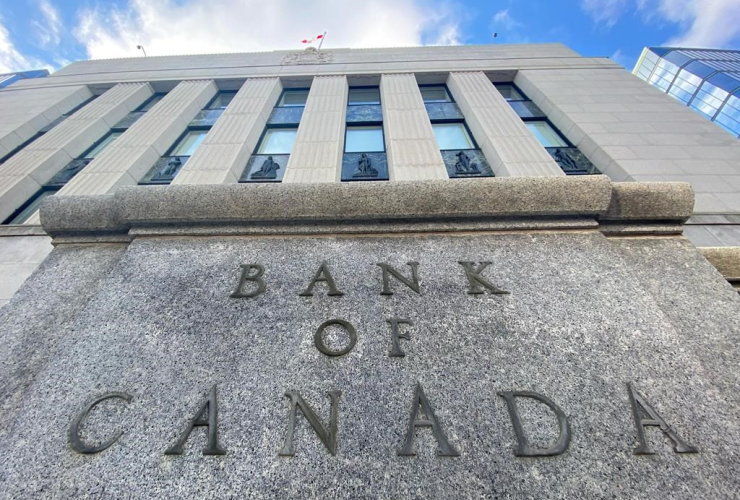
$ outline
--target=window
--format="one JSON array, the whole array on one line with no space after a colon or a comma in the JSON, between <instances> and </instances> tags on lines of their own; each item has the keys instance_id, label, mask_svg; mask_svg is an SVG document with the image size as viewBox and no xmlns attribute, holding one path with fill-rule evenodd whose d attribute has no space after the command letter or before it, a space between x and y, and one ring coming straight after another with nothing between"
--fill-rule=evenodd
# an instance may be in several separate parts
<instances>
[{"instance_id":1,"label":"window","mask_svg":"<svg viewBox=\"0 0 740 500\"><path fill-rule=\"evenodd\" d=\"M4 224L23 224L38 210L41 203L45 198L54 195L60 188L43 188L39 191L21 208L20 211L10 217Z\"/></svg>"},{"instance_id":2,"label":"window","mask_svg":"<svg viewBox=\"0 0 740 500\"><path fill-rule=\"evenodd\" d=\"M294 107L305 106L308 97L309 91L308 89L290 89L284 91L278 103L278 107Z\"/></svg>"},{"instance_id":3,"label":"window","mask_svg":"<svg viewBox=\"0 0 740 500\"><path fill-rule=\"evenodd\" d=\"M380 104L380 93L378 87L371 88L349 88L348 105L376 105Z\"/></svg>"},{"instance_id":4,"label":"window","mask_svg":"<svg viewBox=\"0 0 740 500\"><path fill-rule=\"evenodd\" d=\"M358 126L354 127L347 127L345 145L345 153L351 153L384 152L385 150L382 126Z\"/></svg>"},{"instance_id":5,"label":"window","mask_svg":"<svg viewBox=\"0 0 740 500\"><path fill-rule=\"evenodd\" d=\"M706 115L709 119L713 118L717 112L722 106L729 93L715 86L706 81L698 91L695 97L691 102L691 107Z\"/></svg>"},{"instance_id":6,"label":"window","mask_svg":"<svg viewBox=\"0 0 740 500\"><path fill-rule=\"evenodd\" d=\"M731 95L726 102L714 121L719 124L735 136L740 136L740 98L735 95Z\"/></svg>"},{"instance_id":7,"label":"window","mask_svg":"<svg viewBox=\"0 0 740 500\"><path fill-rule=\"evenodd\" d=\"M112 132L106 136L98 143L91 149L84 154L82 158L91 160L94 159L116 139L123 133L121 132Z\"/></svg>"},{"instance_id":8,"label":"window","mask_svg":"<svg viewBox=\"0 0 740 500\"><path fill-rule=\"evenodd\" d=\"M452 100L445 86L441 85L439 86L428 86L420 87L420 91L424 102L429 103L452 102Z\"/></svg>"},{"instance_id":9,"label":"window","mask_svg":"<svg viewBox=\"0 0 740 500\"><path fill-rule=\"evenodd\" d=\"M530 130L544 147L568 147L567 142L560 136L558 132L553 129L547 121L531 121L525 123Z\"/></svg>"},{"instance_id":10,"label":"window","mask_svg":"<svg viewBox=\"0 0 740 500\"><path fill-rule=\"evenodd\" d=\"M257 154L272 155L290 154L294 144L297 133L297 128L274 128L272 129L267 129L261 141L260 147L258 149Z\"/></svg>"},{"instance_id":11,"label":"window","mask_svg":"<svg viewBox=\"0 0 740 500\"><path fill-rule=\"evenodd\" d=\"M526 100L524 96L512 85L508 84L495 84L495 86L502 95L507 101L513 101Z\"/></svg>"},{"instance_id":12,"label":"window","mask_svg":"<svg viewBox=\"0 0 740 500\"><path fill-rule=\"evenodd\" d=\"M212 100L207 109L215 110L220 109L225 109L233 99L237 92L219 92L216 97Z\"/></svg>"},{"instance_id":13,"label":"window","mask_svg":"<svg viewBox=\"0 0 740 500\"><path fill-rule=\"evenodd\" d=\"M440 150L451 150L472 149L476 148L464 124L462 123L433 123L432 125Z\"/></svg>"},{"instance_id":14,"label":"window","mask_svg":"<svg viewBox=\"0 0 740 500\"><path fill-rule=\"evenodd\" d=\"M152 97L139 108L136 110L144 112L148 111L161 100L167 94L161 93L160 94L156 94Z\"/></svg>"},{"instance_id":15,"label":"window","mask_svg":"<svg viewBox=\"0 0 740 500\"><path fill-rule=\"evenodd\" d=\"M208 130L191 130L184 135L173 149L169 156L191 156L203 140L207 134Z\"/></svg>"}]
</instances>

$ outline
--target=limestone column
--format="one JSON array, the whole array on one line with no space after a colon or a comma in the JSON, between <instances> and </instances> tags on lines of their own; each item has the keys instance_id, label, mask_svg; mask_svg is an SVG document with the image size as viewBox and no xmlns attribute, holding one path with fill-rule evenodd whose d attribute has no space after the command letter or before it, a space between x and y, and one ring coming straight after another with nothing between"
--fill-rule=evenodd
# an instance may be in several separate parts
<instances>
[{"instance_id":1,"label":"limestone column","mask_svg":"<svg viewBox=\"0 0 740 500\"><path fill-rule=\"evenodd\" d=\"M107 134L111 127L153 94L149 83L124 83L115 86L93 101L85 106L47 133L35 140L4 163L0 169L0 221L5 219L73 159L77 157L88 149L97 141Z\"/></svg>"},{"instance_id":2,"label":"limestone column","mask_svg":"<svg viewBox=\"0 0 740 500\"><path fill-rule=\"evenodd\" d=\"M381 78L380 88L383 113L383 124L390 180L394 181L447 179L448 175L416 80L413 74L384 74Z\"/></svg>"},{"instance_id":3,"label":"limestone column","mask_svg":"<svg viewBox=\"0 0 740 500\"><path fill-rule=\"evenodd\" d=\"M287 183L306 183L339 182L341 177L341 167L343 154L346 113L348 94L348 84L345 76L314 77L298 130L295 143L286 168L283 181Z\"/></svg>"},{"instance_id":4,"label":"limestone column","mask_svg":"<svg viewBox=\"0 0 740 500\"><path fill-rule=\"evenodd\" d=\"M282 90L279 78L251 78L246 81L197 149L171 184L209 184L236 183L245 167L252 152L256 146L272 110Z\"/></svg>"},{"instance_id":5,"label":"limestone column","mask_svg":"<svg viewBox=\"0 0 740 500\"><path fill-rule=\"evenodd\" d=\"M180 83L111 144L94 160L61 189L58 195L77 195L106 194L123 185L135 185L146 173L160 157L165 155L177 139L185 130L188 124L216 93L218 89L212 80L184 81Z\"/></svg>"},{"instance_id":6,"label":"limestone column","mask_svg":"<svg viewBox=\"0 0 740 500\"><path fill-rule=\"evenodd\" d=\"M513 176L561 176L566 175L529 130L524 123L490 81L483 72L453 72L448 77L447 84L479 146L485 155L496 176L502 177Z\"/></svg>"},{"instance_id":7,"label":"limestone column","mask_svg":"<svg viewBox=\"0 0 740 500\"><path fill-rule=\"evenodd\" d=\"M34 136L43 128L92 97L90 90L85 85L65 87L33 89L7 89L0 92L0 140L0 161L20 145Z\"/></svg>"}]
</instances>

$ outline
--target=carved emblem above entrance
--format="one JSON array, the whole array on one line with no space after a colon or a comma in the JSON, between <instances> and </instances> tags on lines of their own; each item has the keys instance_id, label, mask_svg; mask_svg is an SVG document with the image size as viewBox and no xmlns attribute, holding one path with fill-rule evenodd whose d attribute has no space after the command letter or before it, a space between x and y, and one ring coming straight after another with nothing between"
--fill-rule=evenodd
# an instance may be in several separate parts
<instances>
[{"instance_id":1,"label":"carved emblem above entrance","mask_svg":"<svg viewBox=\"0 0 740 500\"><path fill-rule=\"evenodd\" d=\"M281 63L283 65L323 64L332 62L334 57L332 53L328 52L321 52L313 47L309 47L303 51L287 54L283 59Z\"/></svg>"}]
</instances>

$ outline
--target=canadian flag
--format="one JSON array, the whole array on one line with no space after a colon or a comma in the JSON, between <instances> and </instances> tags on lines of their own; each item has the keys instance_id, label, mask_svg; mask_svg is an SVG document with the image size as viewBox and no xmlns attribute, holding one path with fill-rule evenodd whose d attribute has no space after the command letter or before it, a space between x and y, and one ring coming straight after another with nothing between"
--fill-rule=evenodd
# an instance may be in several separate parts
<instances>
[{"instance_id":1,"label":"canadian flag","mask_svg":"<svg viewBox=\"0 0 740 500\"><path fill-rule=\"evenodd\" d=\"M302 43L307 44L312 43L323 38L325 34L321 34L316 36L311 39L306 39L302 40Z\"/></svg>"}]
</instances>

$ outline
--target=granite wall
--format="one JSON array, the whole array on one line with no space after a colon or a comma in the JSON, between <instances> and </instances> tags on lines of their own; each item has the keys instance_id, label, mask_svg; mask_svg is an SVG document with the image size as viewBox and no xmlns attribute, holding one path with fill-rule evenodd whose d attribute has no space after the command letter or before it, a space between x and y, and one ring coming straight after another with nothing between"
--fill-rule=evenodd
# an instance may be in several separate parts
<instances>
[{"instance_id":1,"label":"granite wall","mask_svg":"<svg viewBox=\"0 0 740 500\"><path fill-rule=\"evenodd\" d=\"M643 199L612 184L605 193L595 178L576 196L566 188L573 214L548 216L521 207L516 216L496 217L497 209L480 207L475 226L458 212L457 223L443 222L459 201L436 196L438 214L421 229L410 226L416 200L411 194L404 207L386 201L385 215L328 233L317 219L286 225L234 224L234 211L247 210L236 198L257 200L272 188L238 186L218 226L206 187L171 188L211 215L208 225L137 220L146 204L128 205L127 200L161 197L158 189L132 188L96 211L84 198L55 199L57 216L42 208L42 221L59 246L0 313L3 399L1 498L284 498L293 496L343 498L696 498L735 498L738 490L740 429L738 384L740 296L676 229L689 213L678 185ZM560 185L575 186L570 180L532 179L506 184L535 194L531 201L557 200ZM681 449L656 426L645 426L645 444L655 455L634 454L640 442L636 421L661 418ZM351 350L332 357L317 349L316 332L322 323L336 318L350 323L357 334L355 343L344 327L328 326L320 338L326 351ZM515 398L519 419L512 420L503 392L529 390L550 399ZM518 421L534 454L550 452L553 456L520 456L514 424ZM329 191L305 187L301 210L307 213ZM109 392L126 393L99 403L76 425L86 404ZM98 227L80 215L76 231L67 220L82 206ZM175 445L192 422L198 423L178 455ZM412 457L408 455L409 423L416 412ZM80 454L113 438L121 436L102 452ZM439 185L433 182L415 185L429 197ZM387 272L385 287L381 262L397 271L408 283ZM291 401L298 405L291 448ZM392 319L399 320L397 348L392 340ZM43 322L27 323L40 307L45 313ZM356 198L361 198L366 187L347 187ZM627 383L635 389L636 416ZM316 433L306 414L316 416ZM493 179L481 189L502 185ZM347 213L340 200L333 209Z\"/></svg>"}]
</instances>

